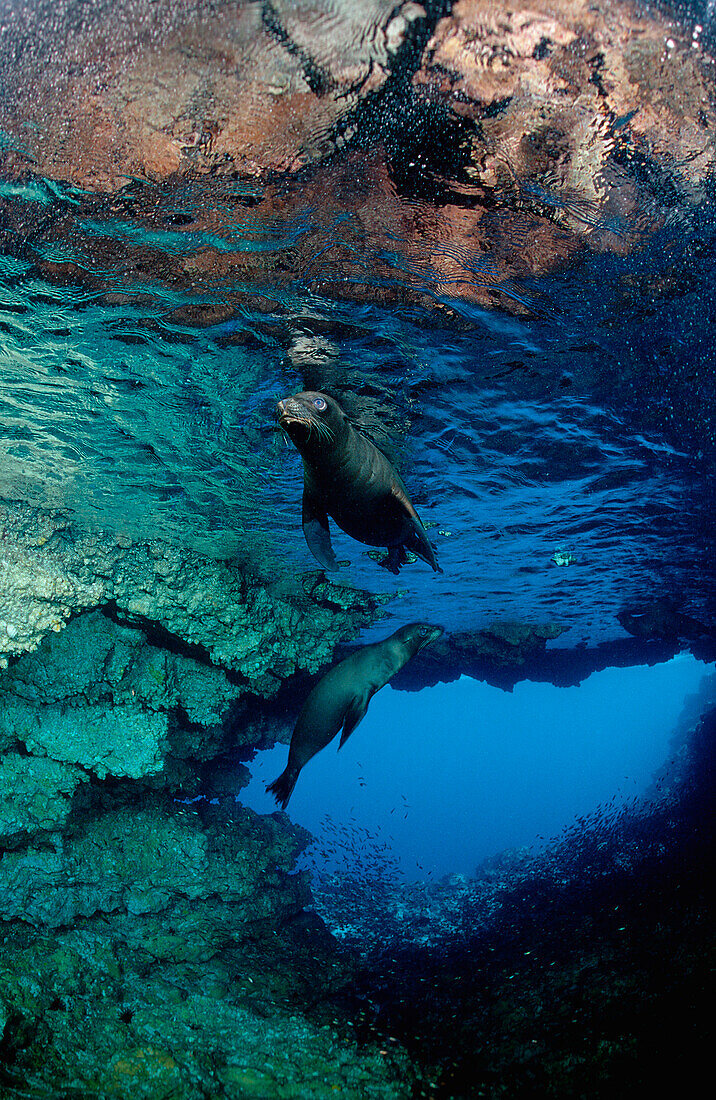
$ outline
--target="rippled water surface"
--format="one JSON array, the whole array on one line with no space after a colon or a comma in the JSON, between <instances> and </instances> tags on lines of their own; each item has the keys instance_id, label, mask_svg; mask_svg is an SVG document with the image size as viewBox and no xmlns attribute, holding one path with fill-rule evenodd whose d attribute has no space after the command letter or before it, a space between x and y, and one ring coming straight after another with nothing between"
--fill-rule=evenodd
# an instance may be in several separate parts
<instances>
[{"instance_id":1,"label":"rippled water surface","mask_svg":"<svg viewBox=\"0 0 716 1100\"><path fill-rule=\"evenodd\" d=\"M615 614L622 606L670 593L696 616L713 596L710 468L713 460L713 225L708 202L686 216L678 208L632 247L584 250L541 277L499 275L489 253L439 244L420 261L401 258L391 202L405 186L396 170L368 224L345 199L368 187L371 164L362 156L340 162L340 202L325 179L266 185L233 177L156 186L134 180L110 196L39 178L7 179L1 186L4 249L0 262L0 496L67 510L73 522L141 538L167 537L222 558L241 553L270 574L313 568L300 528L301 459L274 429L274 400L303 388L324 389L341 401L351 417L395 458L434 541L444 573L434 577L422 562L405 567L397 586L360 545L334 533L347 582L404 594L389 613L404 618L406 606L429 608L451 629L474 627L496 617L559 621L572 628L571 642L618 634ZM528 181L519 202L540 202L546 217L588 219L585 209ZM489 211L493 224L512 219L508 236L516 257L529 237L529 215L517 216L514 197ZM603 214L598 226L612 241L650 219L646 205L637 215ZM425 219L431 206L425 198L399 196ZM453 285L444 273L446 248L457 267Z\"/></svg>"},{"instance_id":2,"label":"rippled water surface","mask_svg":"<svg viewBox=\"0 0 716 1100\"><path fill-rule=\"evenodd\" d=\"M123 291L91 290L68 278L48 280L39 273L31 251L3 259L0 313L2 452L0 495L68 510L76 522L146 538L168 536L223 558L245 546L271 561L271 570L312 568L300 527L301 459L274 430L274 400L309 385L336 393L381 444L392 445L423 519L429 525L445 574L434 578L421 562L402 571L400 589L435 605L448 628L476 626L493 615L566 621L588 639L605 630L624 601L648 596L656 582L685 590L697 602L709 595L691 586L710 549L707 473L713 442L696 399L692 431L671 430L668 392L638 378L642 360L661 354L668 335L635 301L618 316L613 284L632 264L595 264L565 280L542 280L537 314L516 318L496 310L450 319L425 311L334 302L294 289L262 289L261 310L241 305L229 320L199 328L173 319L179 306L224 306L227 291L176 292L115 272ZM352 583L391 590L393 583L359 545L336 533L337 556L353 563L345 575ZM178 230L150 238L155 260L165 249L199 255L223 245ZM694 342L691 295L669 304L675 350ZM692 400L698 364L688 371L670 358L680 376L669 380L681 402ZM278 239L259 242L275 264L302 226L299 220ZM83 230L124 237L132 228L120 217ZM574 555L574 564L560 569L552 558L559 549ZM26 193L11 200L34 211L36 198Z\"/></svg>"}]
</instances>

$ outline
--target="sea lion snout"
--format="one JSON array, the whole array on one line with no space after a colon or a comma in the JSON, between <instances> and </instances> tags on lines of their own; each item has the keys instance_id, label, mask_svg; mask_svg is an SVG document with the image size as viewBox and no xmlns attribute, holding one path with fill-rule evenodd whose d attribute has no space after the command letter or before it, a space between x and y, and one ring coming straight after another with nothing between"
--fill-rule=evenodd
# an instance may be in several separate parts
<instances>
[{"instance_id":1,"label":"sea lion snout","mask_svg":"<svg viewBox=\"0 0 716 1100\"><path fill-rule=\"evenodd\" d=\"M300 416L302 412L301 406L291 397L287 397L277 402L275 408L276 416L279 422L288 418L292 417Z\"/></svg>"},{"instance_id":2,"label":"sea lion snout","mask_svg":"<svg viewBox=\"0 0 716 1100\"><path fill-rule=\"evenodd\" d=\"M444 628L441 626L421 624L420 635L420 648L430 644L439 638L444 634Z\"/></svg>"},{"instance_id":3,"label":"sea lion snout","mask_svg":"<svg viewBox=\"0 0 716 1100\"><path fill-rule=\"evenodd\" d=\"M420 622L408 624L397 632L395 636L401 643L409 648L410 652L414 654L443 635L444 630L442 626Z\"/></svg>"},{"instance_id":4,"label":"sea lion snout","mask_svg":"<svg viewBox=\"0 0 716 1100\"><path fill-rule=\"evenodd\" d=\"M310 431L310 416L302 404L293 397L287 397L277 402L275 408L276 417L280 426L293 438L297 428L300 437Z\"/></svg>"},{"instance_id":5,"label":"sea lion snout","mask_svg":"<svg viewBox=\"0 0 716 1100\"><path fill-rule=\"evenodd\" d=\"M276 413L280 427L284 430L297 448L304 456L307 448L320 450L323 445L334 443L336 430L340 425L340 421L336 420L336 413L342 416L339 407L326 395L318 392L304 391L287 397L277 402Z\"/></svg>"}]
</instances>

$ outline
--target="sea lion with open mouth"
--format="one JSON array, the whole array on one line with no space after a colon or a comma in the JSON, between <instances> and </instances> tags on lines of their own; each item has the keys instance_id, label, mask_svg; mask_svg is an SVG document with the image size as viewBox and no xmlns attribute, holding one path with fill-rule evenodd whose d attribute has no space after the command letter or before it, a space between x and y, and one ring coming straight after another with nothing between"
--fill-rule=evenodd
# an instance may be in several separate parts
<instances>
[{"instance_id":1,"label":"sea lion with open mouth","mask_svg":"<svg viewBox=\"0 0 716 1100\"><path fill-rule=\"evenodd\" d=\"M304 486L302 524L307 544L317 560L325 569L337 569L337 563L331 541L328 516L332 517L341 529L357 541L376 546L386 546L388 551L387 568L396 574L407 559L406 550L410 550L440 573L434 550L401 478L384 454L351 424L337 402L324 393L305 391L277 402L277 421L302 455L304 467Z\"/></svg>"},{"instance_id":2,"label":"sea lion with open mouth","mask_svg":"<svg viewBox=\"0 0 716 1100\"><path fill-rule=\"evenodd\" d=\"M310 692L300 713L291 739L286 770L265 789L274 794L278 804L285 809L295 786L300 771L313 756L328 745L342 727L339 750L364 716L371 697L381 688L421 649L442 635L444 628L417 622L403 627L381 642L364 646L332 668Z\"/></svg>"}]
</instances>

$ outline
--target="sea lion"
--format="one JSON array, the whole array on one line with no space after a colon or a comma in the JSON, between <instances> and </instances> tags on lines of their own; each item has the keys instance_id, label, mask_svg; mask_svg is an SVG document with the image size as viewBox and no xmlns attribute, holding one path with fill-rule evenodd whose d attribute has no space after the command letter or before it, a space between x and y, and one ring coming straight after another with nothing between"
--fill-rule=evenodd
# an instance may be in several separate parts
<instances>
[{"instance_id":1,"label":"sea lion","mask_svg":"<svg viewBox=\"0 0 716 1100\"><path fill-rule=\"evenodd\" d=\"M288 397L277 403L276 413L279 423L301 454L304 467L302 523L307 544L319 563L326 569L337 569L337 564L329 532L328 516L332 517L341 529L359 542L388 548L386 567L396 574L407 560L406 549L412 551L440 573L433 548L401 478L383 453L352 426L338 403L324 393L307 391Z\"/></svg>"},{"instance_id":2,"label":"sea lion","mask_svg":"<svg viewBox=\"0 0 716 1100\"><path fill-rule=\"evenodd\" d=\"M444 633L442 627L416 622L403 627L384 640L361 648L331 669L310 692L299 715L290 743L287 767L275 781L266 787L266 791L274 794L278 804L285 810L301 770L313 756L328 745L342 727L339 750L364 716L371 697L381 688L421 649Z\"/></svg>"}]
</instances>

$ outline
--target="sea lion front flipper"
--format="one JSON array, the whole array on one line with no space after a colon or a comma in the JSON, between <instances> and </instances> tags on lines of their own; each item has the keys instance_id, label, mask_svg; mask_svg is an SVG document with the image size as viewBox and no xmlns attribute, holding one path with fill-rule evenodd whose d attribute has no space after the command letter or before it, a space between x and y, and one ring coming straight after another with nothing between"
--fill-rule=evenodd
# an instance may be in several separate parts
<instances>
[{"instance_id":1,"label":"sea lion front flipper","mask_svg":"<svg viewBox=\"0 0 716 1100\"><path fill-rule=\"evenodd\" d=\"M355 729L365 715L370 697L369 693L364 695L355 697L348 705L345 715L342 732L338 748L340 749L350 735Z\"/></svg>"},{"instance_id":2,"label":"sea lion front flipper","mask_svg":"<svg viewBox=\"0 0 716 1100\"><path fill-rule=\"evenodd\" d=\"M316 559L324 568L334 570L339 567L332 546L327 514L318 501L304 488L302 511L302 525L307 545Z\"/></svg>"}]
</instances>

